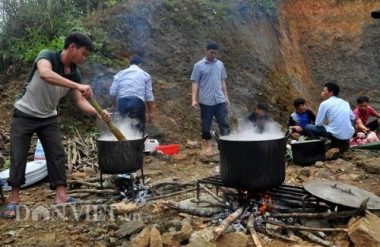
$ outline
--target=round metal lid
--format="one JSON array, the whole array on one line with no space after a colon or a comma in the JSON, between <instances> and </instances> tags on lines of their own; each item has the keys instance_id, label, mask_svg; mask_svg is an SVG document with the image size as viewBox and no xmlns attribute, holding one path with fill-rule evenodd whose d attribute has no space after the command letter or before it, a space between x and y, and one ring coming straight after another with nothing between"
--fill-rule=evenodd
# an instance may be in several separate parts
<instances>
[{"instance_id":1,"label":"round metal lid","mask_svg":"<svg viewBox=\"0 0 380 247\"><path fill-rule=\"evenodd\" d=\"M369 198L367 208L371 210L380 210L380 198L372 193L357 187L339 182L333 181L326 181L311 181L304 184L304 188L310 193L319 198L336 204L350 207L355 208L359 208L361 203L367 198Z\"/></svg>"}]
</instances>

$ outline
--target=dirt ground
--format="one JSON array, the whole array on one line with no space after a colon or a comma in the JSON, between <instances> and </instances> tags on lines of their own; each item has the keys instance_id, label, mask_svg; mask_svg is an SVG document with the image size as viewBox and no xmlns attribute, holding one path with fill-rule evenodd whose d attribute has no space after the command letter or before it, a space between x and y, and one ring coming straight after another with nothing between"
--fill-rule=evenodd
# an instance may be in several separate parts
<instances>
[{"instance_id":1,"label":"dirt ground","mask_svg":"<svg viewBox=\"0 0 380 247\"><path fill-rule=\"evenodd\" d=\"M19 221L0 219L0 245L5 246L107 246L130 246L129 238L119 239L115 236L115 232L123 222L119 217L114 220L99 221L87 220L76 220L72 215L62 219L55 218L48 220L25 219L25 212ZM357 161L364 156L369 157L380 157L380 153L364 151L350 151L341 158L330 161L326 161L318 165L302 167L290 164L286 168L286 184L302 186L304 182L323 179L338 181L353 185L370 191L380 196L380 175L368 173L357 165ZM150 183L176 178L179 182L192 181L215 174L218 166L218 157L214 161L208 162L201 158L199 147L190 147L183 143L180 153L174 156L146 156L144 165L146 177ZM160 206L163 200L159 200L146 203L136 212L143 221L146 226L157 225L170 221L183 219L183 215L174 210L164 209ZM21 194L22 204L31 207L35 205L50 205L53 201L52 197L46 196L51 193L46 179L28 188L23 189ZM264 246L295 246L297 245L272 238L260 233L259 237ZM339 246L350 246L347 236L330 234L329 239L333 240ZM203 229L207 224L207 220L193 216L193 229ZM193 192L165 199L177 201L195 196ZM102 196L91 196L100 200ZM69 179L78 175L70 174ZM317 246L306 244L301 246ZM254 246L250 239L250 246Z\"/></svg>"}]
</instances>

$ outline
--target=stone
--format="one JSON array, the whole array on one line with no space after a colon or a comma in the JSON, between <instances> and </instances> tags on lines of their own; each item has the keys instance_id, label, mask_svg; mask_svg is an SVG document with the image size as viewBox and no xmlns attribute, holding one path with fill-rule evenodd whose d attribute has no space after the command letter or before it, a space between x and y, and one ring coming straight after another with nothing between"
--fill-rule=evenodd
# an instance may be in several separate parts
<instances>
[{"instance_id":1,"label":"stone","mask_svg":"<svg viewBox=\"0 0 380 247\"><path fill-rule=\"evenodd\" d=\"M248 239L247 235L241 232L233 232L231 233L226 233L221 236L216 242L216 246L219 247L236 247L234 246L244 247L248 245Z\"/></svg>"},{"instance_id":2,"label":"stone","mask_svg":"<svg viewBox=\"0 0 380 247\"><path fill-rule=\"evenodd\" d=\"M348 235L351 241L357 246L376 247L380 246L380 218L373 214L367 211L366 216L364 217L360 217L352 218L349 223L348 228Z\"/></svg>"},{"instance_id":3,"label":"stone","mask_svg":"<svg viewBox=\"0 0 380 247\"><path fill-rule=\"evenodd\" d=\"M309 177L310 176L310 172L309 168L303 168L300 172L300 176Z\"/></svg>"},{"instance_id":4,"label":"stone","mask_svg":"<svg viewBox=\"0 0 380 247\"><path fill-rule=\"evenodd\" d=\"M380 174L380 157L375 157L377 158L366 158L362 160L358 160L357 163L357 165L361 167L366 171L369 173L376 174Z\"/></svg>"},{"instance_id":5,"label":"stone","mask_svg":"<svg viewBox=\"0 0 380 247\"><path fill-rule=\"evenodd\" d=\"M201 196L200 200L203 202L198 203L194 202L198 199L194 198L190 198L179 202L178 207L181 212L187 212L193 215L195 215L205 217L209 217L217 213L222 212L223 208L215 206L210 207L210 203L205 203L202 201L208 201L212 204L216 204L217 203L215 199L207 195L205 196Z\"/></svg>"},{"instance_id":6,"label":"stone","mask_svg":"<svg viewBox=\"0 0 380 247\"><path fill-rule=\"evenodd\" d=\"M315 165L314 166L319 168L322 167L323 167L324 163L325 162L319 161L315 162Z\"/></svg>"},{"instance_id":7,"label":"stone","mask_svg":"<svg viewBox=\"0 0 380 247\"><path fill-rule=\"evenodd\" d=\"M214 243L210 242L200 239L197 239L192 242L191 242L187 245L185 246L188 247L214 247L218 246Z\"/></svg>"},{"instance_id":8,"label":"stone","mask_svg":"<svg viewBox=\"0 0 380 247\"><path fill-rule=\"evenodd\" d=\"M203 163L204 163L208 164L213 163L213 164L218 163L220 162L220 158L219 153L214 153L214 155L210 156L206 156L205 154L201 153L199 156L199 160Z\"/></svg>"},{"instance_id":9,"label":"stone","mask_svg":"<svg viewBox=\"0 0 380 247\"><path fill-rule=\"evenodd\" d=\"M116 215L118 215L130 213L138 209L140 206L135 203L131 202L127 203L123 201L115 203L114 203L110 205L111 208Z\"/></svg>"},{"instance_id":10,"label":"stone","mask_svg":"<svg viewBox=\"0 0 380 247\"><path fill-rule=\"evenodd\" d=\"M326 161L327 160L337 159L340 155L340 152L338 148L332 148L328 150L325 154Z\"/></svg>"},{"instance_id":11,"label":"stone","mask_svg":"<svg viewBox=\"0 0 380 247\"><path fill-rule=\"evenodd\" d=\"M135 221L130 221L125 223L121 225L117 231L115 233L118 238L121 239L125 237L136 233L140 231L144 228L144 222L141 220L133 220Z\"/></svg>"},{"instance_id":12,"label":"stone","mask_svg":"<svg viewBox=\"0 0 380 247\"><path fill-rule=\"evenodd\" d=\"M137 247L148 247L150 242L151 229L150 231L150 229L146 227L145 229L140 232L137 236L132 239L131 244L132 246Z\"/></svg>"},{"instance_id":13,"label":"stone","mask_svg":"<svg viewBox=\"0 0 380 247\"><path fill-rule=\"evenodd\" d=\"M39 235L31 238L29 243L32 245L34 244L38 246L52 246L55 244L56 240L56 234L54 233L44 233L40 234L37 234Z\"/></svg>"},{"instance_id":14,"label":"stone","mask_svg":"<svg viewBox=\"0 0 380 247\"><path fill-rule=\"evenodd\" d=\"M190 243L195 241L199 241L209 242L213 240L214 238L214 232L213 228L205 228L198 231L193 232L190 237L189 241Z\"/></svg>"},{"instance_id":15,"label":"stone","mask_svg":"<svg viewBox=\"0 0 380 247\"><path fill-rule=\"evenodd\" d=\"M162 236L162 240L165 245L172 246L180 246L182 242L187 242L189 239L193 231L193 229L188 219L184 219L181 224L181 229L178 231L173 230L175 231L165 232Z\"/></svg>"},{"instance_id":16,"label":"stone","mask_svg":"<svg viewBox=\"0 0 380 247\"><path fill-rule=\"evenodd\" d=\"M150 238L149 247L162 247L163 245L163 243L162 238L160 233L157 229L156 227L153 227L150 232Z\"/></svg>"}]
</instances>

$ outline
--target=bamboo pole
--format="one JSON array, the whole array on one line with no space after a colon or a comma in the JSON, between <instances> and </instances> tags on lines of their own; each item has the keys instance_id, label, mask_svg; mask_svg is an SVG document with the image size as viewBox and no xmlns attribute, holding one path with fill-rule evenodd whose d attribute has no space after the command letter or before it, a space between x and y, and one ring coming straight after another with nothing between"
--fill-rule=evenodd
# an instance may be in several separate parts
<instances>
[{"instance_id":1,"label":"bamboo pole","mask_svg":"<svg viewBox=\"0 0 380 247\"><path fill-rule=\"evenodd\" d=\"M107 121L109 122L106 122L109 128L114 135L119 141L123 141L127 140L125 136L123 134L116 126L112 121ZM93 97L88 97L87 99L88 101L95 109L101 116L103 114L103 110L97 102Z\"/></svg>"}]
</instances>

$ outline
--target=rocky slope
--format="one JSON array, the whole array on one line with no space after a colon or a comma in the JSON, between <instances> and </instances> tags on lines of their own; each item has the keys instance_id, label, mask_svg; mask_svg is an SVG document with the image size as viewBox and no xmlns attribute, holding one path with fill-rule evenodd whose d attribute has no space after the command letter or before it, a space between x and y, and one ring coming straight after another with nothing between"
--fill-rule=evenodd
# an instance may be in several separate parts
<instances>
[{"instance_id":1,"label":"rocky slope","mask_svg":"<svg viewBox=\"0 0 380 247\"><path fill-rule=\"evenodd\" d=\"M370 17L370 11L380 6L380 1L306 1L298 0L276 1L131 1L126 5L113 9L99 17L103 27L107 27L111 58L126 58L132 54L137 53L145 56L147 60L145 68L154 77L157 110L156 125L165 131L170 129L169 139L187 138L200 130L198 113L190 109L190 84L189 79L193 64L203 56L204 45L211 40L221 44L220 58L225 64L229 77L227 81L232 103L232 119L242 117L253 108L256 101L267 101L271 106L275 119L284 125L289 113L293 110L292 103L295 97L302 96L308 100L313 110L317 111L321 86L328 80L336 80L342 88L342 96L353 104L356 96L362 94L374 96L379 88L377 69L378 59L376 55L379 39L376 35L379 23ZM96 72L91 74L92 81L97 83L98 94L105 94L115 72L121 67L112 69L97 66Z\"/></svg>"}]
</instances>

